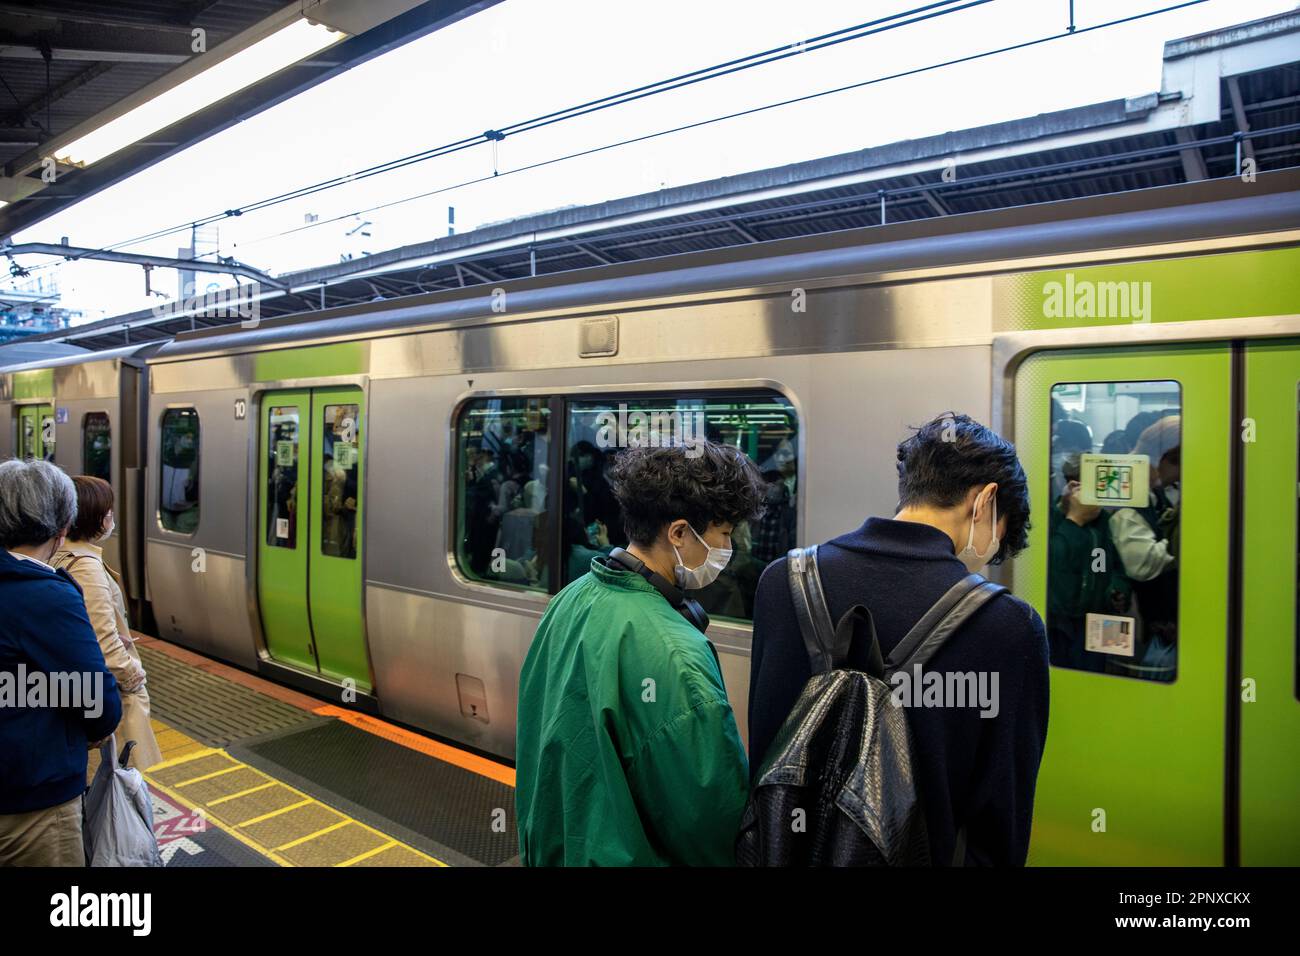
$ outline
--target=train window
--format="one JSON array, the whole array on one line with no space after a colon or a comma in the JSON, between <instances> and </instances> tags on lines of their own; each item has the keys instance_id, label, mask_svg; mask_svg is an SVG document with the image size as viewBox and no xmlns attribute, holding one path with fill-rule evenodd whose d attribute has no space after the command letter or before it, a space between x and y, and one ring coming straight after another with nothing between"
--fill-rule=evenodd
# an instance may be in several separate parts
<instances>
[{"instance_id":1,"label":"train window","mask_svg":"<svg viewBox=\"0 0 1300 956\"><path fill-rule=\"evenodd\" d=\"M161 463L159 506L159 519L163 529L185 534L192 534L198 526L200 511L199 493L200 463L200 426L198 410L191 408L167 408L162 417L160 449Z\"/></svg>"},{"instance_id":2,"label":"train window","mask_svg":"<svg viewBox=\"0 0 1300 956\"><path fill-rule=\"evenodd\" d=\"M103 412L88 412L83 418L82 430L83 448L83 474L111 481L111 426L108 414Z\"/></svg>"},{"instance_id":3,"label":"train window","mask_svg":"<svg viewBox=\"0 0 1300 956\"><path fill-rule=\"evenodd\" d=\"M41 442L44 460L52 463L55 462L55 449L57 432L56 425L56 417L52 408L43 406L40 413Z\"/></svg>"},{"instance_id":4,"label":"train window","mask_svg":"<svg viewBox=\"0 0 1300 956\"><path fill-rule=\"evenodd\" d=\"M1167 683L1176 678L1179 574L1181 388L1175 381L1060 383L1051 389L1051 446L1047 618L1052 665Z\"/></svg>"},{"instance_id":5,"label":"train window","mask_svg":"<svg viewBox=\"0 0 1300 956\"><path fill-rule=\"evenodd\" d=\"M562 566L565 584L589 570L592 557L628 544L620 512L605 474L610 457L621 448L642 444L681 444L700 437L741 448L758 467L768 485L768 505L765 514L753 523L743 522L732 533L733 556L716 582L693 594L713 617L745 621L752 620L754 594L760 574L769 562L786 554L796 543L796 503L798 492L798 421L793 407L785 398L771 393L723 394L684 397L668 396L619 397L569 402L562 527Z\"/></svg>"},{"instance_id":6,"label":"train window","mask_svg":"<svg viewBox=\"0 0 1300 956\"><path fill-rule=\"evenodd\" d=\"M321 554L354 560L357 555L358 466L361 437L358 404L326 404L323 423Z\"/></svg>"},{"instance_id":7,"label":"train window","mask_svg":"<svg viewBox=\"0 0 1300 956\"><path fill-rule=\"evenodd\" d=\"M25 460L30 460L36 456L36 443L37 425L33 414L20 414L20 457Z\"/></svg>"},{"instance_id":8,"label":"train window","mask_svg":"<svg viewBox=\"0 0 1300 956\"><path fill-rule=\"evenodd\" d=\"M550 410L544 397L521 398L484 398L467 401L459 413L456 429L456 555L458 567L469 579L546 592L550 585L548 562L551 541L548 519L548 471Z\"/></svg>"},{"instance_id":9,"label":"train window","mask_svg":"<svg viewBox=\"0 0 1300 956\"><path fill-rule=\"evenodd\" d=\"M299 448L299 408L295 406L272 406L269 410L270 433L268 442L266 529L266 539L268 547L297 548L297 520Z\"/></svg>"}]
</instances>

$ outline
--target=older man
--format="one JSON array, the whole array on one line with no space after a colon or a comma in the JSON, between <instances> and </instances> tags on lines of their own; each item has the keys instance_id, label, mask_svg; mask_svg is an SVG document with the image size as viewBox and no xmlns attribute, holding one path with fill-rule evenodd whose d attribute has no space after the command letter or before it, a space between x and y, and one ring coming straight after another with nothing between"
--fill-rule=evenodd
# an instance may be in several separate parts
<instances>
[{"instance_id":1,"label":"older man","mask_svg":"<svg viewBox=\"0 0 1300 956\"><path fill-rule=\"evenodd\" d=\"M0 605L5 611L0 626L0 824L0 866L84 866L81 803L86 784L87 749L112 733L122 714L117 684L108 670L77 586L66 573L49 565L76 514L76 497L72 480L52 463L10 460L0 463Z\"/></svg>"}]
</instances>

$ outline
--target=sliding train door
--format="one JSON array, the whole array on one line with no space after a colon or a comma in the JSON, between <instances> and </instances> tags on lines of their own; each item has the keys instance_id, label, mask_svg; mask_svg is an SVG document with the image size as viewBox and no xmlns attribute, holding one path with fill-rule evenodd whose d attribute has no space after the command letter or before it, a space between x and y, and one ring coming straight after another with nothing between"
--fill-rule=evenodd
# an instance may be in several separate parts
<instances>
[{"instance_id":1,"label":"sliding train door","mask_svg":"<svg viewBox=\"0 0 1300 956\"><path fill-rule=\"evenodd\" d=\"M1028 356L1015 375L1015 440L1030 482L1033 510L1029 549L1014 562L1014 590L1038 609L1047 627L1052 661L1049 733L1037 788L1029 863L1041 865L1218 865L1224 861L1229 625L1232 410L1232 350L1227 344L1171 345L1134 348L1047 351Z\"/></svg>"},{"instance_id":2,"label":"sliding train door","mask_svg":"<svg viewBox=\"0 0 1300 956\"><path fill-rule=\"evenodd\" d=\"M55 417L53 405L25 405L18 408L18 457L24 459L40 459L50 461L54 461L55 435Z\"/></svg>"},{"instance_id":3,"label":"sliding train door","mask_svg":"<svg viewBox=\"0 0 1300 956\"><path fill-rule=\"evenodd\" d=\"M267 650L274 661L338 682L351 680L363 694L372 691L363 622L361 559L362 526L363 398L359 388L272 391L262 395L259 445L258 595Z\"/></svg>"},{"instance_id":4,"label":"sliding train door","mask_svg":"<svg viewBox=\"0 0 1300 956\"><path fill-rule=\"evenodd\" d=\"M1297 605L1298 486L1300 454L1298 406L1300 402L1300 341L1256 341L1246 344L1244 362L1245 396L1243 430L1244 469L1242 605L1243 609L1240 726L1240 862L1245 865L1300 865L1300 682Z\"/></svg>"}]
</instances>

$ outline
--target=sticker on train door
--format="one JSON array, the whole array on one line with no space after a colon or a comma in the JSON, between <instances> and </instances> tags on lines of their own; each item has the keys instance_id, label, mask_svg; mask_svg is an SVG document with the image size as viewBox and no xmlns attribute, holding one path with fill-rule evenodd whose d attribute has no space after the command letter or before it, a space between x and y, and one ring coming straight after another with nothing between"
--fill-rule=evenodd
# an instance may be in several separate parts
<instances>
[{"instance_id":1,"label":"sticker on train door","mask_svg":"<svg viewBox=\"0 0 1300 956\"><path fill-rule=\"evenodd\" d=\"M280 440L276 442L276 463L277 467L287 468L293 466L294 462L294 446L295 442L291 440Z\"/></svg>"},{"instance_id":2,"label":"sticker on train door","mask_svg":"<svg viewBox=\"0 0 1300 956\"><path fill-rule=\"evenodd\" d=\"M345 470L353 468L357 459L357 449L354 443L343 441L335 441L333 451L334 461L337 466Z\"/></svg>"},{"instance_id":3,"label":"sticker on train door","mask_svg":"<svg viewBox=\"0 0 1300 956\"><path fill-rule=\"evenodd\" d=\"M281 518L277 517L275 520L276 536L277 539L286 540L289 538L289 520L286 518Z\"/></svg>"},{"instance_id":4,"label":"sticker on train door","mask_svg":"<svg viewBox=\"0 0 1300 956\"><path fill-rule=\"evenodd\" d=\"M1136 618L1088 613L1085 619L1085 650L1093 652L1130 657L1135 655Z\"/></svg>"},{"instance_id":5,"label":"sticker on train door","mask_svg":"<svg viewBox=\"0 0 1300 956\"><path fill-rule=\"evenodd\" d=\"M1146 507L1149 503L1149 479L1150 461L1146 455L1112 455L1085 453L1080 456L1079 465L1080 482L1079 501L1085 505L1108 507Z\"/></svg>"}]
</instances>

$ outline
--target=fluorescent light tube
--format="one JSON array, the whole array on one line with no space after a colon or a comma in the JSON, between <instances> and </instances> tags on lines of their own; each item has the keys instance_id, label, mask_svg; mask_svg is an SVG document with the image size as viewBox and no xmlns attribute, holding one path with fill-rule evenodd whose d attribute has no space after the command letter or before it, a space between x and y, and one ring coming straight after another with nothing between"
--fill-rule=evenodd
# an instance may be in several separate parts
<instances>
[{"instance_id":1,"label":"fluorescent light tube","mask_svg":"<svg viewBox=\"0 0 1300 956\"><path fill-rule=\"evenodd\" d=\"M55 158L62 163L86 166L201 110L344 38L346 34L334 31L321 24L299 19L241 50L55 151Z\"/></svg>"}]
</instances>

